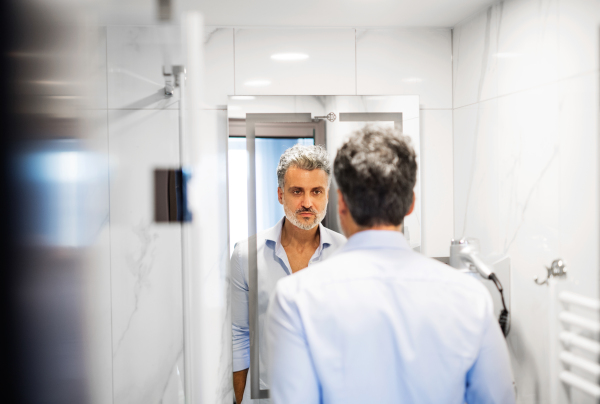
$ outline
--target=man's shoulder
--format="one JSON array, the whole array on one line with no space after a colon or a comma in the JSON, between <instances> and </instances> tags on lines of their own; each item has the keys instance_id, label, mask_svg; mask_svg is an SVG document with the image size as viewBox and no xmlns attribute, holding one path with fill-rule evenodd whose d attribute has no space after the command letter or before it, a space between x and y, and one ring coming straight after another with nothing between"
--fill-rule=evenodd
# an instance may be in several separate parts
<instances>
[{"instance_id":1,"label":"man's shoulder","mask_svg":"<svg viewBox=\"0 0 600 404\"><path fill-rule=\"evenodd\" d=\"M235 243L234 250L233 254L239 257L248 257L248 248L250 240L255 239L257 244L257 248L260 249L265 245L267 241L272 239L274 228L270 228L257 233L256 235L240 240Z\"/></svg>"},{"instance_id":2,"label":"man's shoulder","mask_svg":"<svg viewBox=\"0 0 600 404\"><path fill-rule=\"evenodd\" d=\"M311 266L279 281L282 289L287 295L300 293L304 290L314 290L315 287L320 288L325 284L329 284L372 276L374 271L380 275L382 266L388 266L390 271L383 278L390 280L390 276L402 282L427 282L443 284L448 288L463 291L470 295L489 296L488 292L481 282L469 275L460 272L438 261L411 250L403 250L400 257L396 260L389 260L388 265L384 262L373 266L373 256L378 254L377 250L355 250L345 251L343 248L326 260Z\"/></svg>"},{"instance_id":3,"label":"man's shoulder","mask_svg":"<svg viewBox=\"0 0 600 404\"><path fill-rule=\"evenodd\" d=\"M331 246L335 248L339 247L344 244L346 243L347 239L345 236L335 231L324 226L322 226L323 231L327 233L327 239Z\"/></svg>"},{"instance_id":4,"label":"man's shoulder","mask_svg":"<svg viewBox=\"0 0 600 404\"><path fill-rule=\"evenodd\" d=\"M331 239L337 244L341 244L346 243L347 239L344 235L333 230L325 227L323 227L328 234Z\"/></svg>"}]
</instances>

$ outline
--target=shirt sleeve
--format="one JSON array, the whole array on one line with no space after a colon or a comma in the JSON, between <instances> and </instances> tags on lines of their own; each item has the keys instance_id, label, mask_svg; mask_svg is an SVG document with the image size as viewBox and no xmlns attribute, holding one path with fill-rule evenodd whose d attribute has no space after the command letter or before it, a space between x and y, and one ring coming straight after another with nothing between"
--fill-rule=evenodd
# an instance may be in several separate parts
<instances>
[{"instance_id":1,"label":"shirt sleeve","mask_svg":"<svg viewBox=\"0 0 600 404\"><path fill-rule=\"evenodd\" d=\"M513 379L508 351L505 339L498 323L489 306L486 317L486 326L483 334L482 341L478 355L473 365L467 374L465 398L466 403L515 404ZM491 300L488 305L491 306Z\"/></svg>"},{"instance_id":2,"label":"shirt sleeve","mask_svg":"<svg viewBox=\"0 0 600 404\"><path fill-rule=\"evenodd\" d=\"M233 359L233 371L235 372L249 368L250 362L249 314L248 297L248 283L245 268L247 268L247 259L242 252L243 246L238 243L231 258L232 284L231 296L232 306L232 337Z\"/></svg>"},{"instance_id":3,"label":"shirt sleeve","mask_svg":"<svg viewBox=\"0 0 600 404\"><path fill-rule=\"evenodd\" d=\"M268 354L270 389L270 396L273 404L320 404L320 387L299 314L295 303L292 298L286 298L282 287L294 280L290 278L281 279L278 283L277 288L272 296L267 313L266 325L269 350Z\"/></svg>"}]
</instances>

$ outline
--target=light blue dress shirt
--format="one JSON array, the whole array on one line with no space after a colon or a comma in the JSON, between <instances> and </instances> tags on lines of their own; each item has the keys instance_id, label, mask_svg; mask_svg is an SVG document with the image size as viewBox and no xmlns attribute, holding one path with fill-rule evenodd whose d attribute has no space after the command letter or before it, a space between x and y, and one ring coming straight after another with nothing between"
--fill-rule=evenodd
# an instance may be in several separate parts
<instances>
[{"instance_id":1,"label":"light blue dress shirt","mask_svg":"<svg viewBox=\"0 0 600 404\"><path fill-rule=\"evenodd\" d=\"M506 343L492 311L491 297L481 282L446 265L412 251L401 233L392 231L364 231L356 234L330 259L280 281L271 300L266 325L269 351L270 395L272 404L353 403L423 403L440 404L487 403L510 404L515 402L510 364Z\"/></svg>"},{"instance_id":2,"label":"light blue dress shirt","mask_svg":"<svg viewBox=\"0 0 600 404\"><path fill-rule=\"evenodd\" d=\"M285 218L282 218L275 226L257 234L258 293L259 319L259 338L261 385L262 390L268 388L267 377L267 365L263 353L266 349L266 339L263 324L270 297L279 279L292 274L291 268L285 250L281 244L281 234ZM237 244L231 257L232 285L232 331L233 353L233 372L250 368L250 354L248 290L249 281L248 270L248 244L246 240ZM335 250L346 242L346 237L325 227L319 224L320 240L319 246L309 261L309 267L322 261L331 256ZM249 396L249 383L247 383L244 395L244 404Z\"/></svg>"}]
</instances>

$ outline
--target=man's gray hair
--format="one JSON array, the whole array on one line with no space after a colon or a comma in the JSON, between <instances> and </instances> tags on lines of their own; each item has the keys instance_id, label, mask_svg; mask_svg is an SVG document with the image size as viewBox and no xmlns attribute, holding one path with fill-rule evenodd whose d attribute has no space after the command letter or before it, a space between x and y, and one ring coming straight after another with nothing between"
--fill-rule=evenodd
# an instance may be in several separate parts
<instances>
[{"instance_id":1,"label":"man's gray hair","mask_svg":"<svg viewBox=\"0 0 600 404\"><path fill-rule=\"evenodd\" d=\"M417 174L416 154L410 144L410 139L392 129L367 126L351 136L338 151L334 163L334 173L336 181L354 221L360 226L371 227L375 225L400 225L404 217L408 212L413 201L413 190L415 186Z\"/></svg>"},{"instance_id":2,"label":"man's gray hair","mask_svg":"<svg viewBox=\"0 0 600 404\"><path fill-rule=\"evenodd\" d=\"M326 149L322 146L318 145L314 146L312 145L308 146L296 144L284 152L280 158L279 164L277 168L278 186L283 189L284 187L285 174L287 173L288 169L292 167L311 171L315 169L321 169L328 175L328 186L330 182L331 168L330 161Z\"/></svg>"}]
</instances>

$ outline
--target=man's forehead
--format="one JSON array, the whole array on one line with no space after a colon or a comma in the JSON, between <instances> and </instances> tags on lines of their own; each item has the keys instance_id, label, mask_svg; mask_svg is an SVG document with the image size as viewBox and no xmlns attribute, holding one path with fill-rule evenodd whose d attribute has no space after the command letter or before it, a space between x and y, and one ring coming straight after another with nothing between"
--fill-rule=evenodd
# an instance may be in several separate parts
<instances>
[{"instance_id":1,"label":"man's forehead","mask_svg":"<svg viewBox=\"0 0 600 404\"><path fill-rule=\"evenodd\" d=\"M285 183L286 187L298 187L307 188L325 187L327 186L328 178L327 173L321 169L307 170L295 167L291 167L285 174Z\"/></svg>"}]
</instances>

